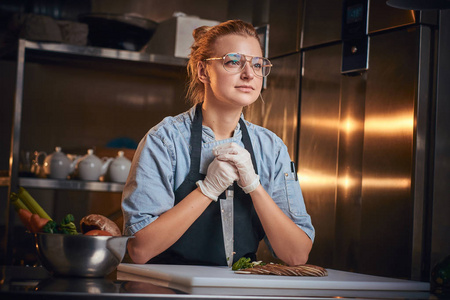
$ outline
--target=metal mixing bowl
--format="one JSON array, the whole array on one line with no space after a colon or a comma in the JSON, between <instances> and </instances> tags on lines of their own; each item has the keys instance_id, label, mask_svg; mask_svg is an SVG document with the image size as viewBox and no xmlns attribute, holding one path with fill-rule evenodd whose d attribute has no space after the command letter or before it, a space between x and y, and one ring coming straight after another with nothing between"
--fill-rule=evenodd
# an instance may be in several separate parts
<instances>
[{"instance_id":1,"label":"metal mixing bowl","mask_svg":"<svg viewBox=\"0 0 450 300\"><path fill-rule=\"evenodd\" d=\"M111 236L96 236L59 234L35 233L35 239L37 252L43 266L49 271L56 275L86 277L100 277L105 276L115 270L122 260L125 254L128 239L132 237L124 236L117 237Z\"/></svg>"}]
</instances>

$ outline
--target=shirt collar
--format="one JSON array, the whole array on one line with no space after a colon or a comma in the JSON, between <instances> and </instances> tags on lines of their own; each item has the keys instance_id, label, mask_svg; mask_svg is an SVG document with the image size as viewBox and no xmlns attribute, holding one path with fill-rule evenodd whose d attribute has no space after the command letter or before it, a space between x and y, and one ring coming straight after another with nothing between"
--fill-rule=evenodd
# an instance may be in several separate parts
<instances>
[{"instance_id":1,"label":"shirt collar","mask_svg":"<svg viewBox=\"0 0 450 300\"><path fill-rule=\"evenodd\" d=\"M205 141L214 141L215 137L214 133L211 128L207 127L209 126L202 125L203 139ZM241 137L242 133L241 134L240 122L238 122L233 134L233 139ZM194 105L194 106L190 108L189 113L191 121L192 122L194 118L196 109L196 105ZM242 112L240 117L244 122L245 120L244 115Z\"/></svg>"}]
</instances>

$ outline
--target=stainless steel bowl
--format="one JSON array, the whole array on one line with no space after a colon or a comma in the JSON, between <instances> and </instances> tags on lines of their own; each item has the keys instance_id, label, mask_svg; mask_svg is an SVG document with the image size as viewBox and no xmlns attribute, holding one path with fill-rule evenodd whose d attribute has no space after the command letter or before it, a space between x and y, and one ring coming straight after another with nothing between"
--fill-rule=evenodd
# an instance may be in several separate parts
<instances>
[{"instance_id":1,"label":"stainless steel bowl","mask_svg":"<svg viewBox=\"0 0 450 300\"><path fill-rule=\"evenodd\" d=\"M100 277L105 276L112 272L120 263L125 255L127 242L130 237L124 236L117 237L109 236L89 236L80 234L76 235L36 233L35 238L37 252L43 266L49 271L56 275L84 277Z\"/></svg>"}]
</instances>

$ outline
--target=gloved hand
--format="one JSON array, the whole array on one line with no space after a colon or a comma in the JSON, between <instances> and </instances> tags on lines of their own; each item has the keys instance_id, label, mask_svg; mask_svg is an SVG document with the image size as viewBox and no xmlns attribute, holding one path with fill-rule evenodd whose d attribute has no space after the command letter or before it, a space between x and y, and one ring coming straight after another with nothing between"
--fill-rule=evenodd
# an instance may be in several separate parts
<instances>
[{"instance_id":1,"label":"gloved hand","mask_svg":"<svg viewBox=\"0 0 450 300\"><path fill-rule=\"evenodd\" d=\"M244 148L235 143L231 143L227 144L224 144L214 148L213 152L217 159L221 161L226 161L231 163L237 168L239 175L238 185L242 188L244 192L248 194L256 189L260 183L259 176L255 172L252 161L250 153Z\"/></svg>"},{"instance_id":2,"label":"gloved hand","mask_svg":"<svg viewBox=\"0 0 450 300\"><path fill-rule=\"evenodd\" d=\"M196 182L200 189L202 193L213 201L217 201L219 195L223 193L227 188L229 186L233 184L233 182L239 179L238 173L235 167L228 162L214 159L208 167L206 176L204 180L200 180Z\"/></svg>"}]
</instances>

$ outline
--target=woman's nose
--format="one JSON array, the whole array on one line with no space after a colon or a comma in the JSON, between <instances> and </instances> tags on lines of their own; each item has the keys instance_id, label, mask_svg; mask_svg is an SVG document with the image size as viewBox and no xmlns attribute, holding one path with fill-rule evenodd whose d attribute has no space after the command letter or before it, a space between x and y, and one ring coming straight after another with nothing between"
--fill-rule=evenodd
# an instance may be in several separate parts
<instances>
[{"instance_id":1,"label":"woman's nose","mask_svg":"<svg viewBox=\"0 0 450 300\"><path fill-rule=\"evenodd\" d=\"M251 62L247 61L246 62L242 71L241 76L243 76L245 78L253 78L254 75L252 65L251 67Z\"/></svg>"}]
</instances>

